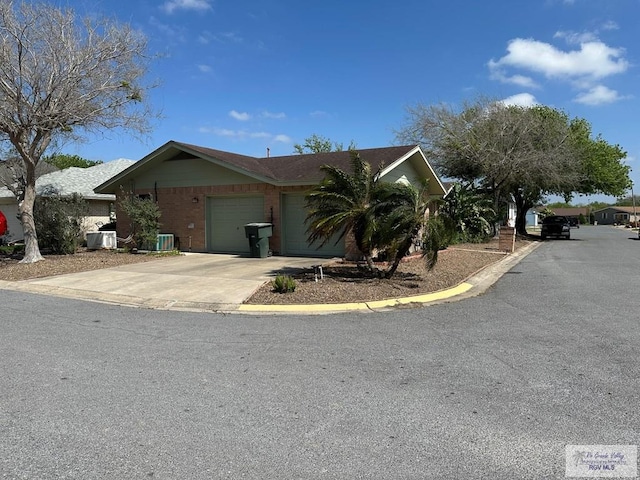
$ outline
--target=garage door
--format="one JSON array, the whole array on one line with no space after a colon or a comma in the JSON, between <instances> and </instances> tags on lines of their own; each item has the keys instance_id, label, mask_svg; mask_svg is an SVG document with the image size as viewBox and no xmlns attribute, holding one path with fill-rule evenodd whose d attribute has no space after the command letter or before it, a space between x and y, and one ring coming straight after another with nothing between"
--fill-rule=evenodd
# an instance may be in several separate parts
<instances>
[{"instance_id":1,"label":"garage door","mask_svg":"<svg viewBox=\"0 0 640 480\"><path fill-rule=\"evenodd\" d=\"M282 206L283 254L287 255L296 256L337 257L343 257L345 251L343 238L336 245L337 236L318 249L318 243L308 245L305 221L306 217L305 200L303 194L282 194Z\"/></svg>"},{"instance_id":2,"label":"garage door","mask_svg":"<svg viewBox=\"0 0 640 480\"><path fill-rule=\"evenodd\" d=\"M207 234L208 250L212 252L225 253L250 253L249 242L245 235L244 224L258 222L264 222L264 197L251 197L208 197L207 202Z\"/></svg>"}]
</instances>

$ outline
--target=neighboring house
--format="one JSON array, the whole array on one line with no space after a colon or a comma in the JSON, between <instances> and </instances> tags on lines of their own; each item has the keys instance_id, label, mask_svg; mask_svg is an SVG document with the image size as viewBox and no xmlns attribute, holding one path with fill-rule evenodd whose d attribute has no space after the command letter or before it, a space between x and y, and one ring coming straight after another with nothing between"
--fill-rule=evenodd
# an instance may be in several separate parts
<instances>
[{"instance_id":1,"label":"neighboring house","mask_svg":"<svg viewBox=\"0 0 640 480\"><path fill-rule=\"evenodd\" d=\"M135 163L133 160L119 159L87 168L73 167L57 171L40 176L36 182L36 191L38 195L48 195L55 193L64 196L69 196L74 193L80 194L87 201L89 208L88 216L84 220L85 232L97 230L98 225L112 221L115 217L115 206L116 196L112 194L98 194L94 192L94 188L125 169ZM18 207L15 197L6 187L1 187L0 192L0 208L8 219L8 231L4 239L8 241L14 241L23 239L23 232L20 220L18 218Z\"/></svg>"},{"instance_id":2,"label":"neighboring house","mask_svg":"<svg viewBox=\"0 0 640 480\"><path fill-rule=\"evenodd\" d=\"M181 249L202 252L249 254L249 243L245 236L244 224L256 222L273 223L273 234L270 239L270 248L274 254L294 256L341 256L354 251L352 246L346 246L344 239L336 243L332 241L319 248L317 244L307 245L305 193L324 178L321 166L327 164L350 172L351 156L350 151L258 158L170 141L96 188L96 193L121 195L125 192L141 195L148 195L156 201L161 211L161 233L173 234ZM445 189L418 146L401 146L359 150L362 159L370 164L374 172L379 170L381 179L391 182L401 181L419 185L422 179L428 179L429 193L435 201L445 195ZM118 236L125 237L132 233L127 221L118 220ZM118 210L118 219L125 216Z\"/></svg>"},{"instance_id":3,"label":"neighboring house","mask_svg":"<svg viewBox=\"0 0 640 480\"><path fill-rule=\"evenodd\" d=\"M580 215L582 215L585 221L589 222L589 217L590 207L563 207L559 208L551 208L554 214L555 215L568 217L566 218L570 219L574 219L579 222L580 218Z\"/></svg>"},{"instance_id":4,"label":"neighboring house","mask_svg":"<svg viewBox=\"0 0 640 480\"><path fill-rule=\"evenodd\" d=\"M596 223L604 225L633 223L640 220L640 206L635 207L631 206L610 206L597 210L593 212Z\"/></svg>"},{"instance_id":5,"label":"neighboring house","mask_svg":"<svg viewBox=\"0 0 640 480\"><path fill-rule=\"evenodd\" d=\"M526 214L526 224L527 226L537 228L539 225L539 215L538 210L542 209L537 207L536 208L528 210Z\"/></svg>"},{"instance_id":6,"label":"neighboring house","mask_svg":"<svg viewBox=\"0 0 640 480\"><path fill-rule=\"evenodd\" d=\"M582 215L585 221L589 222L590 207L560 207L558 208L550 208L554 215L564 216L570 219L580 220L580 215ZM528 211L526 215L527 225L534 227L538 227L540 220L538 215L548 208L544 206L538 206Z\"/></svg>"}]
</instances>

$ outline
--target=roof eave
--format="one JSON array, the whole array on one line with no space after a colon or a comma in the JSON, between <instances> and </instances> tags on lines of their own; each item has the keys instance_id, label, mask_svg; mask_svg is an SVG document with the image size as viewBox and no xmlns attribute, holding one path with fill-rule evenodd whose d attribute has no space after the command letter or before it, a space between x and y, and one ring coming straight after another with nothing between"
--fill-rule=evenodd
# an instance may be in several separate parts
<instances>
[{"instance_id":1,"label":"roof eave","mask_svg":"<svg viewBox=\"0 0 640 480\"><path fill-rule=\"evenodd\" d=\"M448 192L426 158L420 147L416 145L395 161L380 172L380 177L382 177L394 169L402 163L417 153L420 155L431 176L436 182L436 192L431 191L429 194L444 197ZM433 186L429 185L429 190L431 190Z\"/></svg>"},{"instance_id":2,"label":"roof eave","mask_svg":"<svg viewBox=\"0 0 640 480\"><path fill-rule=\"evenodd\" d=\"M120 173L95 188L93 191L99 194L106 194L115 193L117 186L122 184L134 172L157 160L160 155L172 148L190 154L219 166L262 182L275 185L277 183L274 179L224 161L218 159L212 156L192 148L185 144L171 140L149 154Z\"/></svg>"}]
</instances>

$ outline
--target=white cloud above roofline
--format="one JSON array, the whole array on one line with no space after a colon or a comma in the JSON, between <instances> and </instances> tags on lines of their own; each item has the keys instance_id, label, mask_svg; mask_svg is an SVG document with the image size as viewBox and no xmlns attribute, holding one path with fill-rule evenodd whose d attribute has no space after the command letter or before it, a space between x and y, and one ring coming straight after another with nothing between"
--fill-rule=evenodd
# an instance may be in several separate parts
<instances>
[{"instance_id":1,"label":"white cloud above roofline","mask_svg":"<svg viewBox=\"0 0 640 480\"><path fill-rule=\"evenodd\" d=\"M621 96L618 92L603 85L598 85L591 88L587 91L579 94L575 97L574 101L585 105L594 106L613 103L631 97Z\"/></svg>"},{"instance_id":2,"label":"white cloud above roofline","mask_svg":"<svg viewBox=\"0 0 640 480\"><path fill-rule=\"evenodd\" d=\"M550 44L531 39L516 38L510 41L507 47L507 54L498 60L490 62L490 68L517 68L541 74L548 78L579 78L584 77L599 79L625 72L629 67L629 62L624 58L625 50L620 48L613 48L600 41L581 42L579 50L563 51Z\"/></svg>"},{"instance_id":3,"label":"white cloud above roofline","mask_svg":"<svg viewBox=\"0 0 640 480\"><path fill-rule=\"evenodd\" d=\"M245 112L239 112L235 110L232 110L229 112L229 116L239 121L247 121L251 119L251 115L249 113Z\"/></svg>"},{"instance_id":4,"label":"white cloud above roofline","mask_svg":"<svg viewBox=\"0 0 640 480\"><path fill-rule=\"evenodd\" d=\"M183 10L206 11L212 9L211 0L169 0L164 2L160 8L167 14L171 14L178 10Z\"/></svg>"},{"instance_id":5,"label":"white cloud above roofline","mask_svg":"<svg viewBox=\"0 0 640 480\"><path fill-rule=\"evenodd\" d=\"M491 79L503 83L511 84L530 89L540 87L536 77L568 83L578 93L574 95L573 102L594 106L611 103L629 98L602 84L608 78L626 73L630 67L630 62L626 59L626 49L609 46L597 38L597 34L592 32L577 33L569 31L559 31L553 37L564 39L571 47L566 50L551 44L530 38L516 38L509 41L506 54L497 60L492 59L487 63ZM520 94L509 97L510 101L527 103L535 99L531 94ZM613 22L604 23L603 28L614 29L618 26Z\"/></svg>"},{"instance_id":6,"label":"white cloud above roofline","mask_svg":"<svg viewBox=\"0 0 640 480\"><path fill-rule=\"evenodd\" d=\"M201 133L242 141L254 139L266 139L275 143L292 143L292 140L290 136L283 134L274 134L262 131L252 131L244 129L237 130L233 129L214 127L201 127L197 130Z\"/></svg>"},{"instance_id":7,"label":"white cloud above roofline","mask_svg":"<svg viewBox=\"0 0 640 480\"><path fill-rule=\"evenodd\" d=\"M529 107L540 104L533 95L529 93L521 93L519 94L513 95L502 100L501 103L507 106L514 106Z\"/></svg>"}]
</instances>

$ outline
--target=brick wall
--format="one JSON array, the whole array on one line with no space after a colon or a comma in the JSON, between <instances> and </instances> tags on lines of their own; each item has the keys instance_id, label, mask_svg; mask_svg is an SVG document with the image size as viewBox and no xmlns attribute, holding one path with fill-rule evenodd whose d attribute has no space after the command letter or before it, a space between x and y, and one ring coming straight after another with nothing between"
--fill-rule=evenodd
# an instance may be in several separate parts
<instances>
[{"instance_id":1,"label":"brick wall","mask_svg":"<svg viewBox=\"0 0 640 480\"><path fill-rule=\"evenodd\" d=\"M173 233L179 240L181 250L186 251L203 252L207 250L206 239L206 199L210 196L243 196L255 194L264 196L264 221L274 223L273 234L270 240L270 249L275 252L281 252L281 220L280 197L281 193L289 193L302 192L309 188L304 186L283 188L267 184L256 184L230 185L191 187L157 188L157 202L162 214L160 220L161 226L160 233ZM118 237L127 237L131 232L130 221L116 202L117 222ZM136 189L135 195L150 194L154 199L156 192L151 189ZM123 194L119 193L118 198Z\"/></svg>"}]
</instances>

